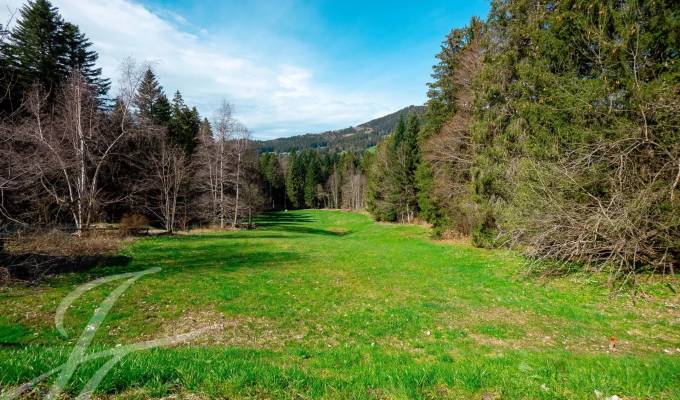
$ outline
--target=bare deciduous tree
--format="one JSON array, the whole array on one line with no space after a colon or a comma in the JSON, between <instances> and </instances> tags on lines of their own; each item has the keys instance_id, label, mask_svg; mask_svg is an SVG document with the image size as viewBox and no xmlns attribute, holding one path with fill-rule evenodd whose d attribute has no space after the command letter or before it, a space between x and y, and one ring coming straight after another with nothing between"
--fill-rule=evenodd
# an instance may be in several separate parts
<instances>
[{"instance_id":1,"label":"bare deciduous tree","mask_svg":"<svg viewBox=\"0 0 680 400\"><path fill-rule=\"evenodd\" d=\"M366 177L359 172L352 169L344 178L345 182L342 187L342 204L343 208L354 210L359 210L365 207Z\"/></svg>"},{"instance_id":2,"label":"bare deciduous tree","mask_svg":"<svg viewBox=\"0 0 680 400\"><path fill-rule=\"evenodd\" d=\"M217 111L213 123L213 129L211 133L206 125L199 133L199 145L197 150L196 161L198 171L197 178L197 185L207 198L207 218L211 223L218 224L220 228L224 229L228 219L228 202L229 176L231 156L230 151L230 143L232 139L235 122L233 118L231 105L225 101Z\"/></svg>"},{"instance_id":3,"label":"bare deciduous tree","mask_svg":"<svg viewBox=\"0 0 680 400\"><path fill-rule=\"evenodd\" d=\"M182 194L188 173L186 154L180 146L170 143L164 131L156 140L156 151L150 154L148 158L148 172L145 182L145 188L148 194L147 201L147 207L162 223L167 232L173 233L176 227L178 208L178 202Z\"/></svg>"},{"instance_id":4,"label":"bare deciduous tree","mask_svg":"<svg viewBox=\"0 0 680 400\"><path fill-rule=\"evenodd\" d=\"M112 128L103 123L105 117L100 110L96 95L79 72L74 70L67 81L63 84L54 106L47 103L47 95L38 87L34 88L25 99L24 108L30 116L13 130L14 139L32 150L22 157L31 170L33 177L44 191L60 209L67 211L71 216L76 229L80 233L89 226L96 211L100 193L100 175L102 168L129 129L129 108L139 80L133 63L125 64L119 103L121 117L118 127Z\"/></svg>"},{"instance_id":5,"label":"bare deciduous tree","mask_svg":"<svg viewBox=\"0 0 680 400\"><path fill-rule=\"evenodd\" d=\"M237 122L234 126L234 137L232 142L235 162L236 162L235 175L234 181L235 187L235 198L232 224L232 228L235 228L238 222L239 214L239 206L241 183L241 179L244 157L250 143L250 132L245 126Z\"/></svg>"}]
</instances>

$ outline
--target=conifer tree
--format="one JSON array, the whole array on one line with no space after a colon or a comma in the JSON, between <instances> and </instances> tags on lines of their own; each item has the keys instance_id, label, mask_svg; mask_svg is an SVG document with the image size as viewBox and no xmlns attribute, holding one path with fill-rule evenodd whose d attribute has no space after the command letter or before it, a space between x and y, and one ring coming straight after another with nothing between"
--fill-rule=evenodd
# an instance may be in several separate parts
<instances>
[{"instance_id":1,"label":"conifer tree","mask_svg":"<svg viewBox=\"0 0 680 400\"><path fill-rule=\"evenodd\" d=\"M289 156L287 173L286 176L286 192L291 205L295 208L300 207L304 205L304 194L305 170L304 161L300 155L299 156L294 150Z\"/></svg>"},{"instance_id":2,"label":"conifer tree","mask_svg":"<svg viewBox=\"0 0 680 400\"><path fill-rule=\"evenodd\" d=\"M10 71L15 77L15 85L11 94L14 108L22 100L23 94L34 84L38 84L46 91L55 92L69 72L63 62L66 52L63 29L64 23L56 8L47 0L30 1L21 8L18 20L7 41L2 48L3 58L7 58Z\"/></svg>"},{"instance_id":3,"label":"conifer tree","mask_svg":"<svg viewBox=\"0 0 680 400\"><path fill-rule=\"evenodd\" d=\"M171 117L171 110L170 105L164 93L161 85L159 84L155 75L150 67L145 72L136 97L135 104L139 116L144 119L158 125L165 126L169 124Z\"/></svg>"},{"instance_id":4,"label":"conifer tree","mask_svg":"<svg viewBox=\"0 0 680 400\"><path fill-rule=\"evenodd\" d=\"M52 100L61 84L67 80L72 70L77 69L100 98L106 94L110 85L109 80L101 78L101 69L94 66L99 55L91 49L91 42L79 31L78 27L63 20L58 11L48 0L30 1L22 7L15 27L1 48L2 58L7 61L2 74L11 74L13 77L11 90L3 88L11 94L2 106L4 110L17 107L25 94L34 84L50 94Z\"/></svg>"},{"instance_id":5,"label":"conifer tree","mask_svg":"<svg viewBox=\"0 0 680 400\"><path fill-rule=\"evenodd\" d=\"M79 29L77 25L67 22L62 26L64 47L63 63L71 70L78 70L87 82L94 87L94 92L101 97L105 96L110 88L110 80L101 77L102 69L95 66L98 59L98 54L94 51L90 49L92 44Z\"/></svg>"},{"instance_id":6,"label":"conifer tree","mask_svg":"<svg viewBox=\"0 0 680 400\"><path fill-rule=\"evenodd\" d=\"M183 98L180 92L176 91L172 101L171 114L168 133L171 140L176 144L182 147L189 156L193 152L197 143L197 137L200 125L200 117L196 107L190 109L184 102Z\"/></svg>"},{"instance_id":7,"label":"conifer tree","mask_svg":"<svg viewBox=\"0 0 680 400\"><path fill-rule=\"evenodd\" d=\"M282 188L282 182L283 178L280 167L278 156L274 153L265 153L260 156L260 168L261 174L267 186L266 192L268 193L269 201L269 207L272 209L276 209L280 196L279 194Z\"/></svg>"},{"instance_id":8,"label":"conifer tree","mask_svg":"<svg viewBox=\"0 0 680 400\"><path fill-rule=\"evenodd\" d=\"M304 184L304 201L307 208L315 208L317 205L317 186L319 182L320 166L316 153L309 153L309 158L306 169Z\"/></svg>"}]
</instances>

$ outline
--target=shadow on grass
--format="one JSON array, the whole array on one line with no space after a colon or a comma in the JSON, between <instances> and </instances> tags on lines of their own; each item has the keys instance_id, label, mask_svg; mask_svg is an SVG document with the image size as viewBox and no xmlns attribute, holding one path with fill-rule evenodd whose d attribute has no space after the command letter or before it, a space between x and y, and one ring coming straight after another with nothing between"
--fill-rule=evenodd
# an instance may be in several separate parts
<instances>
[{"instance_id":1,"label":"shadow on grass","mask_svg":"<svg viewBox=\"0 0 680 400\"><path fill-rule=\"evenodd\" d=\"M256 223L258 227L265 226L269 226L286 225L308 223L316 221L308 214L289 213L283 212L271 212L262 215L256 219Z\"/></svg>"},{"instance_id":2,"label":"shadow on grass","mask_svg":"<svg viewBox=\"0 0 680 400\"><path fill-rule=\"evenodd\" d=\"M0 254L0 265L6 266L9 272L11 279L30 282L36 282L46 277L65 273L80 272L86 272L103 267L123 267L129 264L132 260L130 257L121 255L92 255L70 256L59 256L40 254L26 253L16 255L15 254Z\"/></svg>"},{"instance_id":3,"label":"shadow on grass","mask_svg":"<svg viewBox=\"0 0 680 400\"><path fill-rule=\"evenodd\" d=\"M287 251L277 251L275 246L265 246L260 242L249 243L247 238L239 240L234 240L233 234L217 235L178 236L142 243L132 251L133 262L123 267L102 267L93 272L103 276L108 274L130 272L155 267L161 267L162 271L157 277L178 273L200 274L232 272L243 268L258 269L275 269L282 265L298 262L304 258L300 253Z\"/></svg>"},{"instance_id":4,"label":"shadow on grass","mask_svg":"<svg viewBox=\"0 0 680 400\"><path fill-rule=\"evenodd\" d=\"M241 268L275 268L279 265L296 262L302 259L302 254L286 251L276 251L276 246L268 246L256 239L274 240L279 239L303 238L307 235L321 235L331 237L346 236L350 231L336 231L314 228L307 225L315 220L306 214L277 212L263 215L258 220L258 229L250 231L230 231L191 235L160 236L141 241L125 255L111 256L92 256L60 257L35 254L26 254L19 257L13 256L12 262L4 265L11 265L10 272L12 279L27 281L38 281L42 278L67 273L77 273L67 280L73 283L113 274L137 271L157 266L163 267L163 273L184 272L189 271L200 273L208 270L231 271Z\"/></svg>"},{"instance_id":5,"label":"shadow on grass","mask_svg":"<svg viewBox=\"0 0 680 400\"><path fill-rule=\"evenodd\" d=\"M283 212L266 213L257 220L257 228L269 231L288 232L298 233L306 235L320 235L332 237L338 237L348 235L352 231L336 230L327 230L315 228L307 226L307 223L314 222L313 218L306 214L291 214ZM290 238L290 236L285 237Z\"/></svg>"}]
</instances>

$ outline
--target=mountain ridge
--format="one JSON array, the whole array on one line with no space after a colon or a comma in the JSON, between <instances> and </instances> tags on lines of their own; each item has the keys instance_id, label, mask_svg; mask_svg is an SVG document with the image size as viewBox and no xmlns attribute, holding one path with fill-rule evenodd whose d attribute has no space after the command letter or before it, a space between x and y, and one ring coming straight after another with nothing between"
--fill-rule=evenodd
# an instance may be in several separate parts
<instances>
[{"instance_id":1,"label":"mountain ridge","mask_svg":"<svg viewBox=\"0 0 680 400\"><path fill-rule=\"evenodd\" d=\"M267 152L286 153L294 150L299 151L307 149L315 149L327 151L362 151L376 145L380 139L388 134L394 127L400 116L405 117L412 113L422 116L425 106L410 105L397 111L361 124L347 128L316 133L310 133L283 138L260 141L256 141L256 146L259 152Z\"/></svg>"}]
</instances>

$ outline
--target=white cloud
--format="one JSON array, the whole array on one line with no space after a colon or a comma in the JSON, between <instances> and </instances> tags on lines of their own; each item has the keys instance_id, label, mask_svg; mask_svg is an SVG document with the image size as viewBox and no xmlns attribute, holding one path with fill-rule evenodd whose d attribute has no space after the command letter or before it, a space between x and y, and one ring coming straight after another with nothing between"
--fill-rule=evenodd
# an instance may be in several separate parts
<instances>
[{"instance_id":1,"label":"white cloud","mask_svg":"<svg viewBox=\"0 0 680 400\"><path fill-rule=\"evenodd\" d=\"M237 37L212 36L207 30L198 27L199 23L165 10L155 12L130 0L53 0L65 19L77 24L92 41L100 56L100 63L105 75L115 80L120 63L127 57L154 63L160 81L170 96L177 88L182 92L187 103L197 105L202 114L210 116L224 98L234 104L239 118L252 129L256 137L265 138L284 136L332 128L341 128L367 120L400 107L399 99L392 99L377 93L320 82L315 79L314 61L302 58L291 49L289 55L286 48L279 49L274 58L270 50L251 43L244 49ZM4 21L9 9L19 8L22 2L18 0L5 0L7 6L0 9L0 16ZM239 34L251 35L245 27Z\"/></svg>"}]
</instances>

